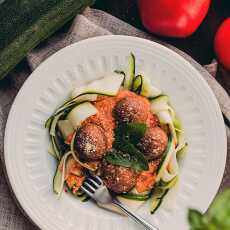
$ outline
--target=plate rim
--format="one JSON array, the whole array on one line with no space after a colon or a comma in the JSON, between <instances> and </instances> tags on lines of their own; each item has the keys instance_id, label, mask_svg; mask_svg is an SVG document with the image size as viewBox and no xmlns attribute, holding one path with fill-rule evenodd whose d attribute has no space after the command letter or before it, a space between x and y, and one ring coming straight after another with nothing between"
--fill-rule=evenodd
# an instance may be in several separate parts
<instances>
[{"instance_id":1,"label":"plate rim","mask_svg":"<svg viewBox=\"0 0 230 230\"><path fill-rule=\"evenodd\" d=\"M101 42L104 40L117 39L117 40L122 39L130 40L130 42L135 41L153 45L157 46L161 49L164 49L176 58L190 66L195 71L198 73L197 76L202 83L202 87L205 87L208 92L210 96L211 101L215 104L215 109L220 120L222 124L221 131L222 129L222 134L225 133L223 143L225 143L223 147L226 150L222 153L226 155L223 156L222 168L220 168L218 180L216 180L216 189L212 193L214 194L208 205L208 207L217 193L223 177L226 164L227 150L227 140L224 123L223 116L222 118L220 107L216 97L208 84L202 76L199 70L195 67L187 60L179 54L167 47L163 45L156 42L141 38L131 36L121 35L105 35L103 36L88 38L83 40L72 44L61 49L49 57L40 64L28 77L18 92L14 100L9 112L5 128L4 139L4 143L3 164L5 168L5 173L7 178L7 182L13 195L14 199L24 215L34 224L39 227L42 227L39 222L40 221L35 220L36 218L31 217L31 213L28 212L25 204L20 201L20 195L14 185L13 178L13 173L9 170L10 158L8 152L8 144L10 143L10 139L8 134L11 121L16 109L17 104L20 97L25 88L31 85L35 76L36 78L36 73L43 65L45 63L56 56L60 54L63 50L70 49L74 46L78 46L89 43L92 41Z\"/></svg>"}]
</instances>

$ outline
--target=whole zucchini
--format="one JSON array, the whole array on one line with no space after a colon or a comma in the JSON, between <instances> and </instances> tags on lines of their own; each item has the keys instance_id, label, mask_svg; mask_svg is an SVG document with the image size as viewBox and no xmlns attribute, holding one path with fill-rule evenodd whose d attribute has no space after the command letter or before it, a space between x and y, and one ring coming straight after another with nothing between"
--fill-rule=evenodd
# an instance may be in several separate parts
<instances>
[{"instance_id":1,"label":"whole zucchini","mask_svg":"<svg viewBox=\"0 0 230 230\"><path fill-rule=\"evenodd\" d=\"M0 79L4 78L9 71L25 57L27 53L39 44L40 42L48 37L78 13L82 11L85 7L94 3L94 0L28 0L2 0L0 3Z\"/></svg>"}]
</instances>

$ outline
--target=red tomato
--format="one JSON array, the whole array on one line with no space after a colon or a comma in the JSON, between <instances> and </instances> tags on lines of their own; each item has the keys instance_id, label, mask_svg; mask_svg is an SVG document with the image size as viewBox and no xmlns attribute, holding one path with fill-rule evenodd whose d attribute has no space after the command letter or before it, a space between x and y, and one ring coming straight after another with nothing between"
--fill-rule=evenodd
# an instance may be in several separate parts
<instances>
[{"instance_id":1,"label":"red tomato","mask_svg":"<svg viewBox=\"0 0 230 230\"><path fill-rule=\"evenodd\" d=\"M161 35L173 37L186 37L190 35L195 32L205 17L208 11L210 4L211 0L139 0L139 10L143 25L151 32Z\"/></svg>"},{"instance_id":2,"label":"red tomato","mask_svg":"<svg viewBox=\"0 0 230 230\"><path fill-rule=\"evenodd\" d=\"M215 51L219 61L226 69L230 71L230 18L228 18L222 23L217 32L215 36L214 45Z\"/></svg>"}]
</instances>

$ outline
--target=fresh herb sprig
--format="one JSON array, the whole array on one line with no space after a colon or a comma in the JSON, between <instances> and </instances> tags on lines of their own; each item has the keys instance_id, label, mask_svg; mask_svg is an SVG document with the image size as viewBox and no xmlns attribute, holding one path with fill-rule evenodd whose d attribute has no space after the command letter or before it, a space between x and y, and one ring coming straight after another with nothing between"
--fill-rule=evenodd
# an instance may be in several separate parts
<instances>
[{"instance_id":1,"label":"fresh herb sprig","mask_svg":"<svg viewBox=\"0 0 230 230\"><path fill-rule=\"evenodd\" d=\"M134 168L136 170L148 170L148 162L145 158L143 154L136 146L136 145L144 135L146 130L146 124L142 123L128 123L126 124L120 124L116 127L115 132L115 140L113 146L113 150L108 153L105 158L109 163L116 165L121 165L121 166Z\"/></svg>"},{"instance_id":2,"label":"fresh herb sprig","mask_svg":"<svg viewBox=\"0 0 230 230\"><path fill-rule=\"evenodd\" d=\"M189 223L191 227L191 230L229 230L230 228L230 189L227 189L222 193L218 195L212 204L207 212L208 213L203 214L200 212L196 210L192 209L189 210L188 217Z\"/></svg>"}]
</instances>

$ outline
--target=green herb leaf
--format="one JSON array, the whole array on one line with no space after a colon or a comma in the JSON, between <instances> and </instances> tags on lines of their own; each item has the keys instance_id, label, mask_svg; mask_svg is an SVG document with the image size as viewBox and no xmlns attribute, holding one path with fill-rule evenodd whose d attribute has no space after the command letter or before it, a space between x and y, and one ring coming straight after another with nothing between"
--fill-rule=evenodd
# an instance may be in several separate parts
<instances>
[{"instance_id":1,"label":"green herb leaf","mask_svg":"<svg viewBox=\"0 0 230 230\"><path fill-rule=\"evenodd\" d=\"M130 167L136 170L148 170L148 163L146 159L144 157L142 153L138 150L131 144L127 142L125 143L123 143L123 147L119 149L121 150L120 151L116 150L114 150L108 153L105 158L108 162L115 165L119 165L125 167Z\"/></svg>"},{"instance_id":2,"label":"green herb leaf","mask_svg":"<svg viewBox=\"0 0 230 230\"><path fill-rule=\"evenodd\" d=\"M218 195L210 207L208 211L208 212L203 215L198 211L194 210L189 210L188 217L189 222L191 226L191 230L229 230L230 228L230 198L230 189L228 189L222 193Z\"/></svg>"},{"instance_id":3,"label":"green herb leaf","mask_svg":"<svg viewBox=\"0 0 230 230\"><path fill-rule=\"evenodd\" d=\"M132 163L131 159L129 154L124 154L123 152L115 150L110 151L106 156L105 159L110 163L116 165L118 165L126 167L131 167Z\"/></svg>"},{"instance_id":4,"label":"green herb leaf","mask_svg":"<svg viewBox=\"0 0 230 230\"><path fill-rule=\"evenodd\" d=\"M146 124L140 123L129 123L127 124L121 124L116 127L115 132L115 140L113 146L114 149L107 154L105 158L111 164L134 168L136 170L148 170L148 162L145 158L142 152L139 151L135 146L140 140L143 137L146 130Z\"/></svg>"},{"instance_id":5,"label":"green herb leaf","mask_svg":"<svg viewBox=\"0 0 230 230\"><path fill-rule=\"evenodd\" d=\"M191 227L191 230L206 230L205 227L204 223L203 222L203 218L202 214L198 211L193 209L189 209L188 219Z\"/></svg>"},{"instance_id":6,"label":"green herb leaf","mask_svg":"<svg viewBox=\"0 0 230 230\"><path fill-rule=\"evenodd\" d=\"M207 219L211 221L210 222L211 224L216 226L218 229L229 230L230 228L230 189L228 189L219 195L217 197L210 207L208 212L207 215Z\"/></svg>"},{"instance_id":7,"label":"green herb leaf","mask_svg":"<svg viewBox=\"0 0 230 230\"><path fill-rule=\"evenodd\" d=\"M137 170L147 170L149 169L148 165L148 161L147 161L142 153L132 144L127 141L124 141L122 146L120 146L120 150L124 152L124 153L128 153L131 157L131 159L133 159L132 163L132 167L136 169Z\"/></svg>"},{"instance_id":8,"label":"green herb leaf","mask_svg":"<svg viewBox=\"0 0 230 230\"><path fill-rule=\"evenodd\" d=\"M127 140L131 142L132 144L136 145L144 135L146 131L147 127L146 124L142 123L129 123L125 124L121 124L116 127L115 132L115 144L122 144L123 140Z\"/></svg>"},{"instance_id":9,"label":"green herb leaf","mask_svg":"<svg viewBox=\"0 0 230 230\"><path fill-rule=\"evenodd\" d=\"M124 130L125 128L126 135L128 135L130 139L130 142L134 144L137 144L144 135L146 131L147 127L146 124L142 123L127 123L129 124L125 124Z\"/></svg>"}]
</instances>

